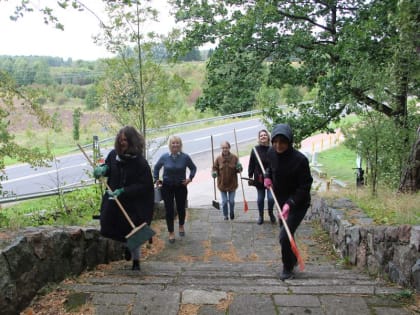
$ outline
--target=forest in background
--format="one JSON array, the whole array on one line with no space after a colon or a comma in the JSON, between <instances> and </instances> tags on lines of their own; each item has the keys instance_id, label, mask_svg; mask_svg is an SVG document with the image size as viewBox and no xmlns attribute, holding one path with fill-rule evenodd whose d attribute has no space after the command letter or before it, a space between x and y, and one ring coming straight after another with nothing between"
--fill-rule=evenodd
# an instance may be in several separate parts
<instances>
[{"instance_id":1,"label":"forest in background","mask_svg":"<svg viewBox=\"0 0 420 315\"><path fill-rule=\"evenodd\" d=\"M93 134L100 134L104 137L113 135L119 127L107 109L105 104L101 103L101 82L106 74L107 64L105 60L90 61L66 59L60 57L40 56L0 56L0 70L9 74L19 87L35 88L42 92L37 95L36 100L55 122L55 128L51 129L42 127L38 122L36 117L18 106L10 113L8 129L14 134L18 143L25 146L42 147L49 141L54 142L54 152L59 152L75 140L90 141ZM183 95L176 115L167 117L168 124L207 117L209 113L202 113L194 108L194 102L201 93L205 74L205 60L209 52L197 50L183 61L175 64L167 63L163 66L168 72L175 74L183 79L187 87ZM79 137L74 138L74 124L77 116L79 116Z\"/></svg>"},{"instance_id":2,"label":"forest in background","mask_svg":"<svg viewBox=\"0 0 420 315\"><path fill-rule=\"evenodd\" d=\"M406 0L377 2L341 1L340 6L310 1L304 5L285 1L248 3L218 2L203 6L200 1L178 2L172 3L177 21L184 23L182 29L176 30L166 37L153 32L142 33L141 25L157 18L157 12L144 3L127 1L123 3L106 2L109 20L101 25L103 32L95 38L95 42L105 44L108 50L118 54L118 58L107 60L104 74L99 81L92 83L85 96L86 106L92 110L103 106L119 124L133 124L146 135L146 130L168 123L167 119L196 115L198 111L209 115L239 112L255 108L263 109L264 120L271 123L288 122L294 130L297 143L314 132L329 131L347 115L356 114L359 118L358 123L345 126L346 143L351 149L360 153L369 162L371 187L374 194L379 179L395 187L400 177L399 191L416 191L419 187L416 163L416 143L420 140L415 132L418 126L417 92L418 88L418 41L416 35L419 11L417 2ZM165 62L166 54L179 60L194 48L210 42L218 45L206 64L204 83L198 93L193 93L192 85L182 76L168 68ZM32 94L26 103L35 113L56 95L40 88L37 95ZM43 14L57 27L62 26L52 11L47 9ZM15 9L16 20L33 8L25 6ZM72 8L80 10L87 9L82 2L74 0ZM74 111L73 126L78 126L81 112ZM53 113L51 126L54 130L60 122ZM14 144L6 142L8 148L3 154L13 153ZM68 9L69 1L60 4L61 9ZM189 96L195 106L186 106ZM72 87L67 87L66 94L72 94ZM1 78L6 87L11 83ZM287 104L286 111L278 104ZM77 139L78 133L73 131L73 138Z\"/></svg>"}]
</instances>

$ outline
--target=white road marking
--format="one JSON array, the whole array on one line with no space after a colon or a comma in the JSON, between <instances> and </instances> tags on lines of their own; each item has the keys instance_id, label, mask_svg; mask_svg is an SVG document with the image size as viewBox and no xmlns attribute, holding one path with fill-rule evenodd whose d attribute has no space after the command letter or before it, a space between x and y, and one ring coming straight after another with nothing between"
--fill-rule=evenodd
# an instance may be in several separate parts
<instances>
[{"instance_id":1,"label":"white road marking","mask_svg":"<svg viewBox=\"0 0 420 315\"><path fill-rule=\"evenodd\" d=\"M89 164L87 162L79 164L61 168L48 171L46 171L18 178L9 180L2 181L1 184L4 184L16 182L42 176L50 174L56 173L63 170L75 168L79 168L81 166L85 166Z\"/></svg>"}]
</instances>

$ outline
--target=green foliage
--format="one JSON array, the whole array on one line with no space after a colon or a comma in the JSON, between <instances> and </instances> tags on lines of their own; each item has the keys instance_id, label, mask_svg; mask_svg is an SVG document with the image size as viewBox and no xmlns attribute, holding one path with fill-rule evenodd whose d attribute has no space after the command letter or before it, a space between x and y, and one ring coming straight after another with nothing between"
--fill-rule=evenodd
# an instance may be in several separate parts
<instances>
[{"instance_id":1,"label":"green foliage","mask_svg":"<svg viewBox=\"0 0 420 315\"><path fill-rule=\"evenodd\" d=\"M356 181L356 177L354 168L356 167L356 152L348 148L343 145L340 145L327 150L318 153L317 161L321 166L322 170L326 172L328 178L333 177L340 180L344 182L354 188Z\"/></svg>"},{"instance_id":2,"label":"green foliage","mask_svg":"<svg viewBox=\"0 0 420 315\"><path fill-rule=\"evenodd\" d=\"M304 86L309 90L318 92L313 104L296 104L296 97L291 97L295 110L280 114L276 104L266 110L267 121L290 123L301 139L316 131L329 130L330 122L336 122L344 115L358 111L361 104L398 120L402 128L409 93L418 94L418 78L419 60L415 50L419 45L413 29L418 26L418 3L411 1L342 1L339 6L317 1L298 2L282 1L208 2L175 0L178 20L187 23L182 41L177 48L195 47L207 42L219 42L216 52L210 58L207 69L207 86L198 103L200 110L206 107L217 108L222 112L230 105L237 109L241 103L243 109L252 106L255 95L263 83L280 89L287 85L294 87ZM258 73L265 65L269 65L269 73L263 81ZM245 64L243 52L252 57L253 63ZM254 85L246 86L247 80L252 80ZM233 98L240 98L237 102L233 102Z\"/></svg>"},{"instance_id":3,"label":"green foliage","mask_svg":"<svg viewBox=\"0 0 420 315\"><path fill-rule=\"evenodd\" d=\"M420 224L420 210L418 206L420 196L418 192L413 194L398 194L386 187L380 186L375 197L367 190L362 189L343 192L341 194L353 200L369 217L373 218L375 223L381 225L399 225L403 224L418 225Z\"/></svg>"},{"instance_id":4,"label":"green foliage","mask_svg":"<svg viewBox=\"0 0 420 315\"><path fill-rule=\"evenodd\" d=\"M201 110L210 109L223 115L246 111L251 109L254 105L256 92L260 89L263 72L259 65L257 56L251 52L245 51L238 51L234 49L228 49L228 47L221 47L216 49L213 55L213 59L207 64L207 84L204 88L204 95L199 98L196 104L197 109Z\"/></svg>"},{"instance_id":5,"label":"green foliage","mask_svg":"<svg viewBox=\"0 0 420 315\"><path fill-rule=\"evenodd\" d=\"M197 48L193 48L193 49L185 54L186 55L178 59L179 61L183 61L187 62L192 61L201 61L202 59L200 52Z\"/></svg>"},{"instance_id":6,"label":"green foliage","mask_svg":"<svg viewBox=\"0 0 420 315\"><path fill-rule=\"evenodd\" d=\"M331 131L331 124L339 122L345 115L360 112L361 107L369 111L375 111L393 119L403 134L409 132L407 102L409 95L419 95L420 60L418 56L419 38L416 34L419 28L420 5L419 1L405 0L378 1L348 0L340 1L340 5L312 0L304 2L276 1L218 1L209 3L196 0L190 1L176 0L177 19L187 24L178 48L182 51L209 42L219 42L215 52L210 58L207 68L207 85L197 105L201 110L209 108L222 113L252 108L255 96L263 84L280 89L286 88L284 96L293 109L286 112L279 110L277 103L263 110L267 125L288 122L294 130L297 142L318 131ZM317 92L316 96L311 102L301 103L298 87ZM266 76L260 76L258 72L268 65L269 72ZM251 63L246 62L248 56L253 59Z\"/></svg>"},{"instance_id":7,"label":"green foliage","mask_svg":"<svg viewBox=\"0 0 420 315\"><path fill-rule=\"evenodd\" d=\"M33 84L49 86L55 84L69 84L74 89L78 87L93 83L97 77L101 74L101 63L89 61L73 61L69 58L66 62L61 58L56 57L36 56L0 56L0 68L11 76L15 80L18 85L29 85ZM68 96L73 96L74 92L70 90ZM78 94L83 93L83 89L76 92Z\"/></svg>"},{"instance_id":8,"label":"green foliage","mask_svg":"<svg viewBox=\"0 0 420 315\"><path fill-rule=\"evenodd\" d=\"M100 100L99 89L97 84L90 86L87 91L85 101L86 109L91 110L92 110L99 107L100 105Z\"/></svg>"},{"instance_id":9,"label":"green foliage","mask_svg":"<svg viewBox=\"0 0 420 315\"><path fill-rule=\"evenodd\" d=\"M63 208L63 203L58 196L39 198L35 200L25 201L2 209L0 213L0 227L5 228L18 228L30 226L51 225L86 225L91 223L92 219L92 215L97 215L99 212L101 192L97 185L88 188L82 189L62 195L65 200L66 208Z\"/></svg>"},{"instance_id":10,"label":"green foliage","mask_svg":"<svg viewBox=\"0 0 420 315\"><path fill-rule=\"evenodd\" d=\"M76 108L73 112L73 139L76 141L78 141L80 137L80 119L82 114L80 108Z\"/></svg>"},{"instance_id":11,"label":"green foliage","mask_svg":"<svg viewBox=\"0 0 420 315\"><path fill-rule=\"evenodd\" d=\"M326 172L328 179L332 177L339 180L344 181L348 188L324 192L317 193L327 198L348 198L369 217L373 219L376 224L396 225L403 224L407 224L416 225L420 224L420 210L418 206L419 202L420 193L410 194L399 194L384 185L379 185L377 192L373 197L368 187L356 187L356 176L353 169L356 165L356 152L351 150L344 145L340 145L334 148L320 152L318 156L318 161L321 165L322 170Z\"/></svg>"},{"instance_id":12,"label":"green foliage","mask_svg":"<svg viewBox=\"0 0 420 315\"><path fill-rule=\"evenodd\" d=\"M160 64L166 56L166 51L161 50L165 41L164 37L154 32L144 33L145 25L152 21L157 21L158 12L152 8L150 2L133 2L132 5L126 6L112 2L107 2L106 9L110 21L109 25L102 24L103 33L95 39L104 44L110 52L117 53L119 57L107 61L106 77L102 80L104 96L103 103L107 104L109 111L121 125L132 125L141 131L147 140L146 132L148 128L153 128L170 123L170 117L176 117L176 113L183 104L183 99L178 96L185 95L186 87L184 80L176 75L171 76ZM162 115L163 111L167 115Z\"/></svg>"},{"instance_id":13,"label":"green foliage","mask_svg":"<svg viewBox=\"0 0 420 315\"><path fill-rule=\"evenodd\" d=\"M407 122L408 128L402 129L392 120L380 113L367 111L358 115L361 119L358 123L343 125L343 132L346 138L345 145L360 154L365 165L362 167L370 169L367 175L369 186L373 194L375 194L377 185L380 184L397 189L400 182L400 178L406 164L411 147L416 139L416 135L415 131L420 122L420 117L413 108Z\"/></svg>"},{"instance_id":14,"label":"green foliage","mask_svg":"<svg viewBox=\"0 0 420 315\"><path fill-rule=\"evenodd\" d=\"M15 97L19 97L21 101L20 104L25 110L34 114L37 118L39 123L45 126L52 126L50 117L45 113L36 101L40 95L30 88L19 88L8 74L0 70L0 170L4 170L4 161L6 157L29 163L34 166L41 166L45 165L49 156L49 152L43 153L37 148L30 148L21 146L14 141L14 136L9 132L8 127L10 123L8 114L16 109ZM1 173L0 177L1 181L5 179L3 173ZM0 191L2 194L1 187L0 187Z\"/></svg>"},{"instance_id":15,"label":"green foliage","mask_svg":"<svg viewBox=\"0 0 420 315\"><path fill-rule=\"evenodd\" d=\"M269 87L264 84L265 85L262 85L256 97L256 103L258 108L262 110L262 109L270 107L274 107L274 106L279 104L280 94L280 93L279 89L275 88Z\"/></svg>"},{"instance_id":16,"label":"green foliage","mask_svg":"<svg viewBox=\"0 0 420 315\"><path fill-rule=\"evenodd\" d=\"M281 92L281 96L285 103L296 106L302 101L303 97L302 93L299 88L300 87L289 85L291 84L287 84L282 88Z\"/></svg>"}]
</instances>

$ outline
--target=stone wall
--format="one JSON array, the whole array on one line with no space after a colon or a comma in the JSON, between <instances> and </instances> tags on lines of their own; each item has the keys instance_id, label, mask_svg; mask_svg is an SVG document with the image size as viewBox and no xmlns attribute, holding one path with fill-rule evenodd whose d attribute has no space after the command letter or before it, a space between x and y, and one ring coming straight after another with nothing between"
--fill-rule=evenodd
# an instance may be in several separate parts
<instances>
[{"instance_id":1,"label":"stone wall","mask_svg":"<svg viewBox=\"0 0 420 315\"><path fill-rule=\"evenodd\" d=\"M10 230L0 229L0 310L1 315L16 314L28 306L38 291L47 284L59 282L72 275L79 275L84 271L93 269L95 266L122 259L124 250L123 244L102 237L99 232L99 226L93 227L57 227L45 226L43 227L32 227L14 231ZM165 218L165 210L162 202L154 205L154 220Z\"/></svg>"},{"instance_id":2,"label":"stone wall","mask_svg":"<svg viewBox=\"0 0 420 315\"><path fill-rule=\"evenodd\" d=\"M371 274L378 274L387 279L404 287L420 292L420 226L401 225L397 226L378 226L373 224L372 220L364 215L363 211L354 206L350 200L340 199L329 201L314 195L312 205L308 212L308 218L318 220L325 231L327 231L337 251L351 264L366 270Z\"/></svg>"},{"instance_id":3,"label":"stone wall","mask_svg":"<svg viewBox=\"0 0 420 315\"><path fill-rule=\"evenodd\" d=\"M78 275L84 271L92 269L99 264L103 264L122 259L123 251L122 243L117 242L101 237L97 228L65 227L61 228L55 227L25 228L18 231L0 230L0 305L1 315L17 314L29 305L39 289L43 287L50 282L59 282L72 275Z\"/></svg>"}]
</instances>

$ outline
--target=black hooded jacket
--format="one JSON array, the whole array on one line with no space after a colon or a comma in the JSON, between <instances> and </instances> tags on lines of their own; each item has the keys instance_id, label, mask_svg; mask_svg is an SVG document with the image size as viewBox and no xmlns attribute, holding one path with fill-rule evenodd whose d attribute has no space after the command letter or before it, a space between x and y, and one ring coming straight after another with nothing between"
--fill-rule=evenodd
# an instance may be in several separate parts
<instances>
[{"instance_id":1,"label":"black hooded jacket","mask_svg":"<svg viewBox=\"0 0 420 315\"><path fill-rule=\"evenodd\" d=\"M152 175L150 167L147 161L141 156L123 159L117 156L116 150L112 150L107 157L105 163L109 167L105 176L108 177L107 183L112 190L120 188L124 188L124 192L118 199L128 214L135 226L139 226L143 222L151 223L153 215L154 199L154 189ZM125 236L132 231L132 228L114 200L110 200L106 192L102 198L100 221L101 227L101 234L106 237L122 242L126 241Z\"/></svg>"},{"instance_id":2,"label":"black hooded jacket","mask_svg":"<svg viewBox=\"0 0 420 315\"><path fill-rule=\"evenodd\" d=\"M279 124L274 126L272 133L272 141L277 136L281 135L288 139L289 143L289 147L284 153L278 154L272 146L267 153L270 162L270 166L266 171L266 177L272 178L273 186L273 190L278 201L281 207L287 202L293 211L294 209L306 211L310 203L310 191L313 180L311 174L308 160L305 155L293 147L293 134L291 128L286 124Z\"/></svg>"}]
</instances>

